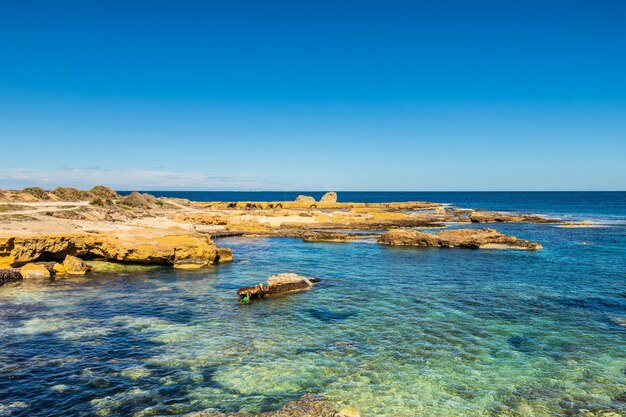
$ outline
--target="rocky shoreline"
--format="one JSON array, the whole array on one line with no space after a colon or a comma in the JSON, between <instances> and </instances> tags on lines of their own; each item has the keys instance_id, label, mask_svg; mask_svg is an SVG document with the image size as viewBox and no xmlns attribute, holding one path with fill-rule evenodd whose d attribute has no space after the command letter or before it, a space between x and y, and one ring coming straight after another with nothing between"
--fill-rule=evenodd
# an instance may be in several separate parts
<instances>
[{"instance_id":1,"label":"rocky shoreline","mask_svg":"<svg viewBox=\"0 0 626 417\"><path fill-rule=\"evenodd\" d=\"M445 229L457 225L511 223L534 223L572 226L562 221L535 215L493 212L456 208L444 204L428 202L355 203L338 201L337 193L329 192L317 202L313 197L302 195L292 201L260 202L196 202L172 198L158 198L151 195L134 192L124 196L105 186L97 186L88 191L62 187L49 191L34 187L16 191L0 190L0 282L36 276L45 276L44 268L52 275L65 273L62 267L68 256L79 261L98 259L116 262L160 264L189 269L233 261L231 249L218 247L213 240L222 236L265 237L295 237L307 242L349 243L361 239L377 239L378 244L426 247L541 249L541 244L501 234L494 229ZM36 267L44 262L57 267ZM580 227L591 226L582 222L574 225ZM434 234L427 229L441 229Z\"/></svg>"}]
</instances>

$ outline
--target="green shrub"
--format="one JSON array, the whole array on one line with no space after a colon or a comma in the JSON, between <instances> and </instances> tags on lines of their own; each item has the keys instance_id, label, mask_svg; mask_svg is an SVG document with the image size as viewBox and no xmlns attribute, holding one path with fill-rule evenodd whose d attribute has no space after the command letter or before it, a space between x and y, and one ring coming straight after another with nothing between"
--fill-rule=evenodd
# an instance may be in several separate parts
<instances>
[{"instance_id":1,"label":"green shrub","mask_svg":"<svg viewBox=\"0 0 626 417\"><path fill-rule=\"evenodd\" d=\"M20 192L29 194L40 200L48 200L49 198L47 192L43 189L39 187L27 187L23 189Z\"/></svg>"}]
</instances>

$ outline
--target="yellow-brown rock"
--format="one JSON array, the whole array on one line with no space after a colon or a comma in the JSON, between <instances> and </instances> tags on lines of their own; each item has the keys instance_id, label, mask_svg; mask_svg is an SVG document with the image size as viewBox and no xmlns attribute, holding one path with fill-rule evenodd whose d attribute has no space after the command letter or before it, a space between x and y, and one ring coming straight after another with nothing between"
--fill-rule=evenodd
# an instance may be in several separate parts
<instances>
[{"instance_id":1,"label":"yellow-brown rock","mask_svg":"<svg viewBox=\"0 0 626 417\"><path fill-rule=\"evenodd\" d=\"M218 260L220 263L227 262L232 262L233 260L233 256L232 249L228 248L219 248L217 249L218 253Z\"/></svg>"},{"instance_id":2,"label":"yellow-brown rock","mask_svg":"<svg viewBox=\"0 0 626 417\"><path fill-rule=\"evenodd\" d=\"M328 192L324 194L320 200L321 203L336 203L337 201L337 193L335 192Z\"/></svg>"},{"instance_id":3,"label":"yellow-brown rock","mask_svg":"<svg viewBox=\"0 0 626 417\"><path fill-rule=\"evenodd\" d=\"M538 243L520 239L514 236L510 236L500 233L493 229L456 229L446 230L436 233L425 233L414 230L406 229L394 229L384 234L378 239L378 243L387 245L429 247L468 248L472 249L485 248L502 248L532 250L542 249L542 246Z\"/></svg>"},{"instance_id":4,"label":"yellow-brown rock","mask_svg":"<svg viewBox=\"0 0 626 417\"><path fill-rule=\"evenodd\" d=\"M37 260L63 259L66 255L79 256L90 255L123 262L134 262L164 264L172 264L188 262L208 264L217 261L217 249L210 237L200 234L175 234L151 236L127 234L117 234L102 233L98 234L77 234L0 238L0 267L19 266Z\"/></svg>"},{"instance_id":5,"label":"yellow-brown rock","mask_svg":"<svg viewBox=\"0 0 626 417\"><path fill-rule=\"evenodd\" d=\"M66 255L64 260L63 265L67 274L76 275L82 275L89 271L91 268L87 263L80 259L74 256L70 255Z\"/></svg>"},{"instance_id":6,"label":"yellow-brown rock","mask_svg":"<svg viewBox=\"0 0 626 417\"><path fill-rule=\"evenodd\" d=\"M41 264L36 264L30 263L25 265L20 269L20 273L24 279L41 278L47 278L51 277L51 273L45 266Z\"/></svg>"},{"instance_id":7,"label":"yellow-brown rock","mask_svg":"<svg viewBox=\"0 0 626 417\"><path fill-rule=\"evenodd\" d=\"M305 195L299 195L295 200L295 202L304 203L316 203L316 201L313 197Z\"/></svg>"},{"instance_id":8,"label":"yellow-brown rock","mask_svg":"<svg viewBox=\"0 0 626 417\"><path fill-rule=\"evenodd\" d=\"M67 271L67 270L63 264L54 262L53 269L55 272L55 274L61 274L61 275L69 273Z\"/></svg>"}]
</instances>

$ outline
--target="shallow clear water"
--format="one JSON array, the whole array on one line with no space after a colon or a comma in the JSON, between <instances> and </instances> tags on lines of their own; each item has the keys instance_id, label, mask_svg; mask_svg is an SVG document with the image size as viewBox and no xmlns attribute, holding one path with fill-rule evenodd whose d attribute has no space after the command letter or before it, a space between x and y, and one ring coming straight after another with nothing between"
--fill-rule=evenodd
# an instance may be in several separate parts
<instances>
[{"instance_id":1,"label":"shallow clear water","mask_svg":"<svg viewBox=\"0 0 626 417\"><path fill-rule=\"evenodd\" d=\"M253 412L274 409L306 392L321 393L338 406L353 405L365 416L540 416L583 415L580 408L611 409L618 415L626 415L626 404L618 399L626 387L626 320L626 228L617 224L608 228L566 229L545 225L508 225L496 225L498 230L541 242L546 248L540 252L401 248L380 247L371 241L351 243L305 243L291 238L221 239L217 244L234 248L235 263L201 271L180 271L167 268L139 268L127 273L111 271L85 277L0 287L0 415L39 416L136 416L175 415L206 409ZM237 303L235 289L264 281L270 274L289 271L326 279L312 291L248 305Z\"/></svg>"}]
</instances>

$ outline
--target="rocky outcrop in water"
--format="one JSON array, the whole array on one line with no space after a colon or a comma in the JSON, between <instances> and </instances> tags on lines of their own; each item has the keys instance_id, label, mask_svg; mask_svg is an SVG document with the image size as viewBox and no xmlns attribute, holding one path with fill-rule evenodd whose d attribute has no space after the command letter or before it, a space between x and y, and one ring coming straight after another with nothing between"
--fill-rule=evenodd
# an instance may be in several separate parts
<instances>
[{"instance_id":1,"label":"rocky outcrop in water","mask_svg":"<svg viewBox=\"0 0 626 417\"><path fill-rule=\"evenodd\" d=\"M67 255L64 260L62 265L63 269L61 271L71 275L82 275L92 269L87 263L80 259L76 257L71 255Z\"/></svg>"},{"instance_id":2,"label":"rocky outcrop in water","mask_svg":"<svg viewBox=\"0 0 626 417\"><path fill-rule=\"evenodd\" d=\"M303 396L299 399L288 403L280 409L276 411L260 413L254 416L246 413L231 413L199 412L186 415L185 417L360 417L360 415L356 410L349 408L338 410L325 400L318 396L308 394Z\"/></svg>"},{"instance_id":3,"label":"rocky outcrop in water","mask_svg":"<svg viewBox=\"0 0 626 417\"><path fill-rule=\"evenodd\" d=\"M498 222L503 223L536 223L545 224L560 223L562 220L546 218L541 216L524 214L515 214L495 212L474 211L470 213L470 219L472 223L494 223Z\"/></svg>"},{"instance_id":4,"label":"rocky outcrop in water","mask_svg":"<svg viewBox=\"0 0 626 417\"><path fill-rule=\"evenodd\" d=\"M303 241L308 242L347 242L363 236L354 234L337 232L325 231L318 231L314 232L307 232L302 235Z\"/></svg>"},{"instance_id":5,"label":"rocky outcrop in water","mask_svg":"<svg viewBox=\"0 0 626 417\"><path fill-rule=\"evenodd\" d=\"M414 230L404 229L396 229L388 232L383 235L378 239L378 243L387 245L404 246L478 249L481 248L503 248L533 250L541 249L541 244L500 233L493 229L456 229L446 230L436 233L425 233Z\"/></svg>"},{"instance_id":6,"label":"rocky outcrop in water","mask_svg":"<svg viewBox=\"0 0 626 417\"><path fill-rule=\"evenodd\" d=\"M200 234L172 234L156 236L149 236L100 233L96 234L77 234L42 236L0 238L0 267L20 266L34 261L45 260L57 260L66 259L67 255L78 257L99 257L114 261L180 265L185 264L197 264L201 266L215 263L219 260L218 249L208 236ZM229 257L224 252L224 258Z\"/></svg>"}]
</instances>

